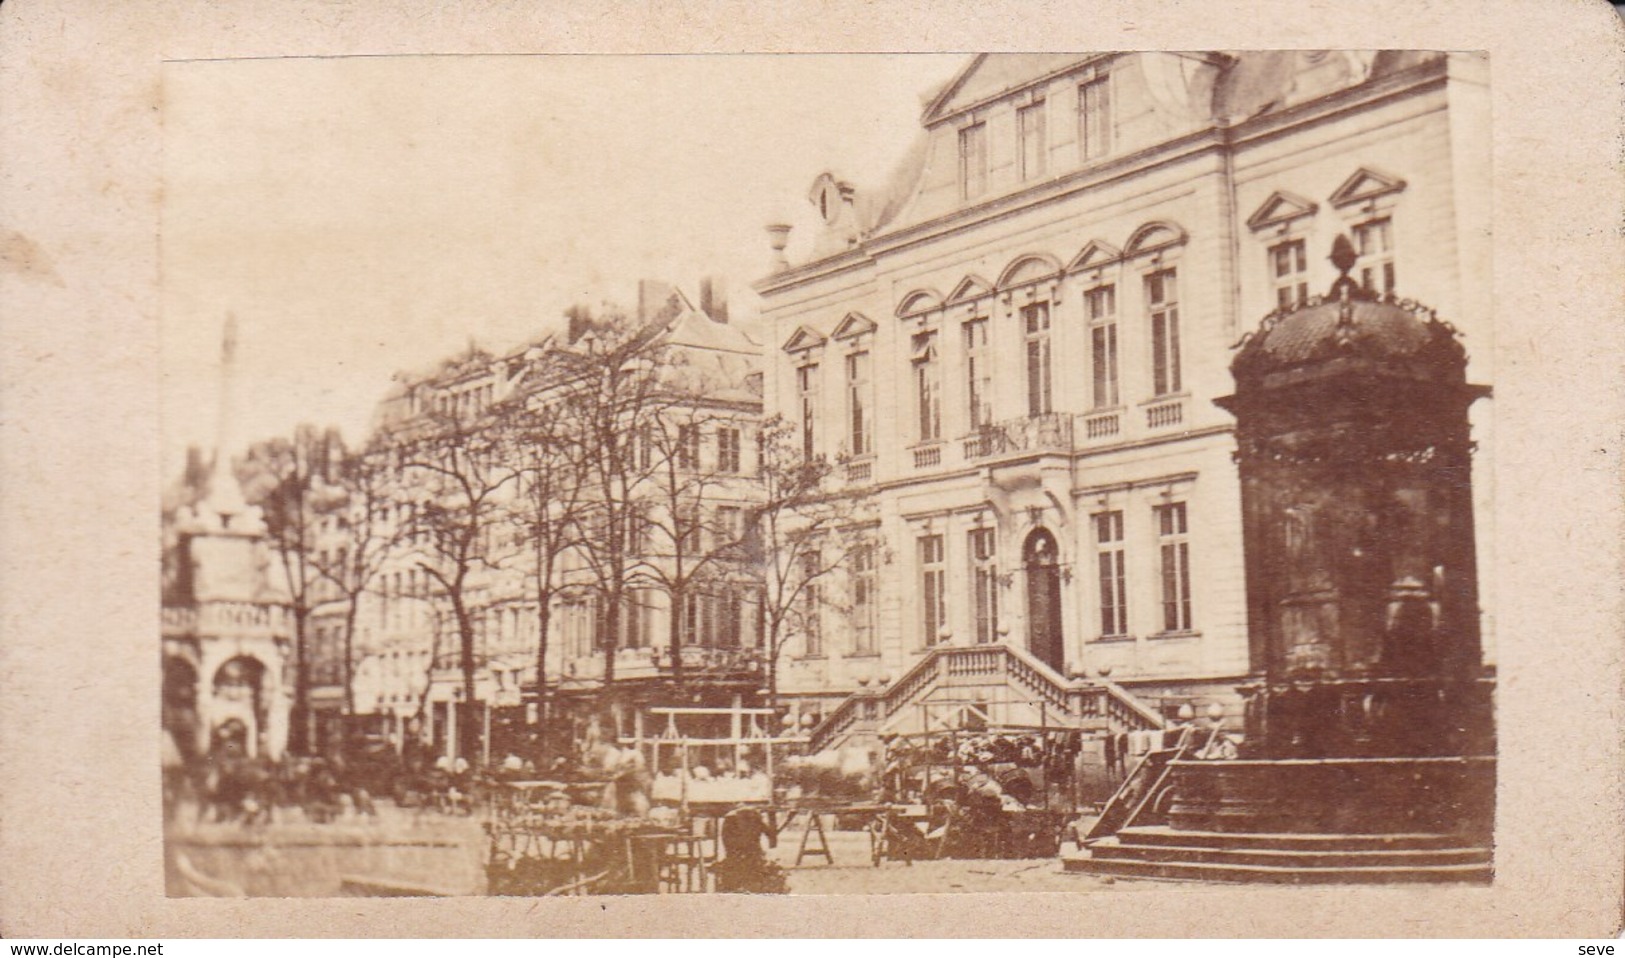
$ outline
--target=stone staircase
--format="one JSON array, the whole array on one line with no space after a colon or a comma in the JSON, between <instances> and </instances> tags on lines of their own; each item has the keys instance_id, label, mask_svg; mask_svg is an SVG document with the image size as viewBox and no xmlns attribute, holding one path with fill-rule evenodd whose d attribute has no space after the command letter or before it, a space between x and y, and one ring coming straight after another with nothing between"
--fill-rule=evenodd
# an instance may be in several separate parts
<instances>
[{"instance_id":1,"label":"stone staircase","mask_svg":"<svg viewBox=\"0 0 1625 958\"><path fill-rule=\"evenodd\" d=\"M1077 853L1062 856L1065 870L1096 875L1153 879L1293 884L1434 882L1487 883L1493 878L1490 832L1463 826L1462 822L1487 822L1492 815L1495 760L1488 758L1342 759L1263 761L1194 759L1199 734L1187 730L1147 755L1129 774L1082 840Z\"/></svg>"},{"instance_id":2,"label":"stone staircase","mask_svg":"<svg viewBox=\"0 0 1625 958\"><path fill-rule=\"evenodd\" d=\"M1232 833L1178 829L1167 826L1124 827L1114 835L1090 842L1085 855L1065 858L1066 870L1122 877L1182 880L1308 884L1322 883L1489 882L1492 876L1491 849L1465 842L1461 836L1429 833L1374 835Z\"/></svg>"},{"instance_id":3,"label":"stone staircase","mask_svg":"<svg viewBox=\"0 0 1625 958\"><path fill-rule=\"evenodd\" d=\"M935 705L940 713L958 703L1001 714L990 716L990 723L1061 727L1113 732L1161 728L1164 723L1158 712L1115 683L1103 680L1066 679L1024 649L1004 644L932 648L893 684L859 690L840 704L810 734L808 752L817 753L883 735L930 731L928 714Z\"/></svg>"}]
</instances>

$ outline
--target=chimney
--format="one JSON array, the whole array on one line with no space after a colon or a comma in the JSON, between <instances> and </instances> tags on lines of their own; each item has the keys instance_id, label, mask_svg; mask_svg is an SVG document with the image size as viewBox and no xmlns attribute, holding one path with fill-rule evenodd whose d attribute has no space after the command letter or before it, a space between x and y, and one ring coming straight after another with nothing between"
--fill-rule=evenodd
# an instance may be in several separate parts
<instances>
[{"instance_id":1,"label":"chimney","mask_svg":"<svg viewBox=\"0 0 1625 958\"><path fill-rule=\"evenodd\" d=\"M774 273L788 269L790 265L785 252L792 227L787 224L771 224L766 227L770 240L770 246L773 254L772 267Z\"/></svg>"},{"instance_id":2,"label":"chimney","mask_svg":"<svg viewBox=\"0 0 1625 958\"><path fill-rule=\"evenodd\" d=\"M586 307L579 305L573 305L564 312L567 319L567 342L573 344L590 328L592 320L590 310Z\"/></svg>"},{"instance_id":3,"label":"chimney","mask_svg":"<svg viewBox=\"0 0 1625 958\"><path fill-rule=\"evenodd\" d=\"M729 320L726 282L721 277L708 276L701 279L699 292L700 302L700 310L715 322L726 324Z\"/></svg>"},{"instance_id":4,"label":"chimney","mask_svg":"<svg viewBox=\"0 0 1625 958\"><path fill-rule=\"evenodd\" d=\"M648 323L667 304L675 289L669 284L659 280L645 279L639 281L638 292L637 321L640 327Z\"/></svg>"},{"instance_id":5,"label":"chimney","mask_svg":"<svg viewBox=\"0 0 1625 958\"><path fill-rule=\"evenodd\" d=\"M842 182L837 185L842 204L841 221L844 225L845 241L848 246L856 245L860 238L860 229L855 204L855 188L849 183Z\"/></svg>"}]
</instances>

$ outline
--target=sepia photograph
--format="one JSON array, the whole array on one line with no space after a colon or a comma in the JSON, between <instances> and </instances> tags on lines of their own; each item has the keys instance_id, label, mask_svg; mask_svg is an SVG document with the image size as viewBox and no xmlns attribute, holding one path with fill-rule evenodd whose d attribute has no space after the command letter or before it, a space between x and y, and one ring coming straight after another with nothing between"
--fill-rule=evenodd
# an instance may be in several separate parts
<instances>
[{"instance_id":1,"label":"sepia photograph","mask_svg":"<svg viewBox=\"0 0 1625 958\"><path fill-rule=\"evenodd\" d=\"M1590 0L1506 0L1490 5L1213 0L1191 4L820 0L819 4L402 3L397 0L11 0L0 12L0 934L15 954L188 956L191 949L426 952L462 940L488 956L561 939L653 939L652 948L826 950L820 940L921 939L945 953L1077 938L1105 952L1238 947L1259 953L1546 937L1558 954L1607 955L1625 926L1625 425L1625 295L1619 283L1625 19Z\"/></svg>"},{"instance_id":2,"label":"sepia photograph","mask_svg":"<svg viewBox=\"0 0 1625 958\"><path fill-rule=\"evenodd\" d=\"M1494 886L1497 870L1497 564L1490 54L1468 50L1294 48L1056 53L278 57L165 61L159 248L162 497L154 757L162 776L162 889L171 898L1086 892L1121 897L1195 885Z\"/></svg>"}]
</instances>

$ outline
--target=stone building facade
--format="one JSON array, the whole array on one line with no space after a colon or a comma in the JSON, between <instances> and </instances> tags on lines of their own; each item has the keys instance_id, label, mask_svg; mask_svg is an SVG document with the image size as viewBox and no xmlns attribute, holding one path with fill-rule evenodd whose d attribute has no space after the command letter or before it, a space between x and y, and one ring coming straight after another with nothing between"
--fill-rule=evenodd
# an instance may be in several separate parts
<instances>
[{"instance_id":1,"label":"stone building facade","mask_svg":"<svg viewBox=\"0 0 1625 958\"><path fill-rule=\"evenodd\" d=\"M938 645L1009 644L1029 651L1058 678L1106 676L1169 711L1182 704L1240 709L1234 687L1248 672L1247 622L1232 419L1212 401L1230 391L1231 348L1270 311L1326 292L1337 273L1325 260L1337 235L1349 236L1361 256L1352 274L1371 288L1428 303L1464 333L1477 380L1489 380L1487 64L1469 54L1310 52L976 55L925 107L918 141L887 189L868 192L829 172L808 193L822 220L806 262L783 262L786 227L770 227L781 261L758 285L768 346L767 404L800 427L808 451L839 460L845 485L872 494L885 555L847 573L850 602L781 666L781 688L821 711L871 683L894 681ZM1487 409L1478 410L1476 439L1488 441Z\"/></svg>"},{"instance_id":2,"label":"stone building facade","mask_svg":"<svg viewBox=\"0 0 1625 958\"><path fill-rule=\"evenodd\" d=\"M465 708L458 636L444 592L422 568L423 557L409 541L396 545L360 605L355 643L355 710L398 746L414 735L441 754L457 757L459 721L480 722L479 738L495 760L511 749L529 755L528 735L541 707L566 718L609 718L632 736L650 706L671 705L673 615L681 642L682 704L727 707L754 700L763 682L757 594L732 573L727 588L697 588L676 608L666 587L673 549L654 531L655 515L635 545L631 559L639 567L624 598L612 688L604 687L603 613L585 557L572 549L557 562L547 657L547 706L538 695L536 678L540 623L531 561L520 527L492 528L503 561L475 569L465 592L476 625L475 708ZM760 344L729 319L721 286L705 282L698 306L666 284L644 282L635 323L649 332L649 351L678 375L703 378L706 388L689 390L696 401L665 409L662 415L682 418L693 430L691 468L706 477L683 492L703 513L694 548L716 551L725 528L740 527L756 499L756 431L762 414ZM545 407L558 384L548 378L556 351L589 348L590 329L573 329L498 355L473 350L403 382L379 405L374 434L404 439L434 409L453 409L474 418L495 404L518 400ZM335 708L342 699L342 604L332 600L313 615L313 673L329 681L313 690L312 700ZM402 501L385 508L386 536L399 536L410 528L409 480ZM500 493L510 503L517 482Z\"/></svg>"}]
</instances>

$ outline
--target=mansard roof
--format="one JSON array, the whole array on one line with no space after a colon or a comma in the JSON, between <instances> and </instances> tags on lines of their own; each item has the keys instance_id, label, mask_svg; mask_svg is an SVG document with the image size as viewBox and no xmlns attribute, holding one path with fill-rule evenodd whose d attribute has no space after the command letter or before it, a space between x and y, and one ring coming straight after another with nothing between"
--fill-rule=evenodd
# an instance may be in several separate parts
<instances>
[{"instance_id":1,"label":"mansard roof","mask_svg":"<svg viewBox=\"0 0 1625 958\"><path fill-rule=\"evenodd\" d=\"M976 55L928 101L922 116L922 123L928 126L963 109L994 99L1088 60L1111 55L1106 54L1052 53L1011 53L992 55L984 53Z\"/></svg>"}]
</instances>

